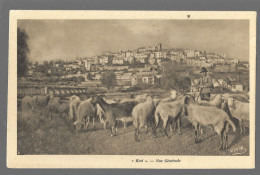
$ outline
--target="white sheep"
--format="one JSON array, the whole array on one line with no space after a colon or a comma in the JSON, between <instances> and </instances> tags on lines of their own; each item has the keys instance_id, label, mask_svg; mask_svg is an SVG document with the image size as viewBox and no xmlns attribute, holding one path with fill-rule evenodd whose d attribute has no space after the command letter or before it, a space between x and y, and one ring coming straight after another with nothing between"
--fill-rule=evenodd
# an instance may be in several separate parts
<instances>
[{"instance_id":1,"label":"white sheep","mask_svg":"<svg viewBox=\"0 0 260 175\"><path fill-rule=\"evenodd\" d=\"M249 95L247 94L232 94L226 93L222 95L225 100L228 100L228 98L232 98L239 101L247 103L249 102Z\"/></svg>"},{"instance_id":2,"label":"white sheep","mask_svg":"<svg viewBox=\"0 0 260 175\"><path fill-rule=\"evenodd\" d=\"M198 104L205 106L211 106L215 107L220 108L222 107L222 103L223 101L222 96L221 94L217 94L213 99L213 100L210 101L202 100L199 98L198 102L197 100ZM203 133L203 131L200 125L200 131L202 135Z\"/></svg>"},{"instance_id":3,"label":"white sheep","mask_svg":"<svg viewBox=\"0 0 260 175\"><path fill-rule=\"evenodd\" d=\"M234 133L236 130L236 128L234 124L230 119L227 113L224 111L216 107L208 106L204 106L200 105L196 102L195 102L194 98L190 96L186 96L185 100L186 108L186 113L187 111L189 121L191 122L195 129L195 143L199 143L200 142L199 135L199 127L200 125L205 126L212 125L214 128L215 132L219 135L220 135L220 141L221 145L220 150L222 150L227 149L228 141L228 135L229 125L231 125L233 129Z\"/></svg>"},{"instance_id":4,"label":"white sheep","mask_svg":"<svg viewBox=\"0 0 260 175\"><path fill-rule=\"evenodd\" d=\"M184 98L182 98L177 100L169 102L161 102L156 108L154 116L155 116L156 128L158 127L160 120L162 120L165 134L168 138L170 138L166 131L166 128L169 123L171 124L170 128L172 132L172 125L175 123L177 123L178 127L178 132L181 136L181 116L185 115L184 100ZM176 126L174 124L174 130L176 130Z\"/></svg>"},{"instance_id":5,"label":"white sheep","mask_svg":"<svg viewBox=\"0 0 260 175\"><path fill-rule=\"evenodd\" d=\"M90 121L91 116L93 120L93 127L94 129L95 125L96 109L96 105L91 102L91 99L87 99L79 104L77 114L77 118L75 122L73 123L77 130L80 130L83 124L84 126L84 128L87 129Z\"/></svg>"},{"instance_id":6,"label":"white sheep","mask_svg":"<svg viewBox=\"0 0 260 175\"><path fill-rule=\"evenodd\" d=\"M220 108L223 101L222 99L222 95L221 94L217 94L214 98L214 99L210 101L202 100L197 101L200 105L209 106L213 106L219 108Z\"/></svg>"},{"instance_id":7,"label":"white sheep","mask_svg":"<svg viewBox=\"0 0 260 175\"><path fill-rule=\"evenodd\" d=\"M241 135L243 132L244 134L245 129L244 124L244 120L249 121L249 103L239 102L241 101L236 100L233 98L228 98L228 106L231 116L239 120L240 130Z\"/></svg>"},{"instance_id":8,"label":"white sheep","mask_svg":"<svg viewBox=\"0 0 260 175\"><path fill-rule=\"evenodd\" d=\"M80 100L80 98L78 96L74 95L70 97L70 102L71 102L75 100Z\"/></svg>"},{"instance_id":9,"label":"white sheep","mask_svg":"<svg viewBox=\"0 0 260 175\"><path fill-rule=\"evenodd\" d=\"M182 97L183 96L177 96L177 92L175 90L171 90L169 96L169 97L161 99L160 98L154 99L156 98L153 99L155 107L157 107L160 103L169 102L173 101Z\"/></svg>"},{"instance_id":10,"label":"white sheep","mask_svg":"<svg viewBox=\"0 0 260 175\"><path fill-rule=\"evenodd\" d=\"M136 95L135 97L135 101L140 102L144 102L146 99L148 95L149 94L142 94L140 95Z\"/></svg>"},{"instance_id":11,"label":"white sheep","mask_svg":"<svg viewBox=\"0 0 260 175\"><path fill-rule=\"evenodd\" d=\"M81 99L80 101L79 97L77 98L70 98L69 107L69 112L70 112L69 116L69 120L75 121L74 120L76 119L77 113L78 108L80 103L81 103Z\"/></svg>"},{"instance_id":12,"label":"white sheep","mask_svg":"<svg viewBox=\"0 0 260 175\"><path fill-rule=\"evenodd\" d=\"M151 96L147 96L145 102L142 102L136 105L133 109L132 114L133 120L133 124L135 128L135 141L137 141L139 142L138 134L140 129L145 126L147 129L146 133L147 131L148 133L148 128L149 124L151 127L153 124L153 115L155 108L154 103L153 105L153 100Z\"/></svg>"}]
</instances>

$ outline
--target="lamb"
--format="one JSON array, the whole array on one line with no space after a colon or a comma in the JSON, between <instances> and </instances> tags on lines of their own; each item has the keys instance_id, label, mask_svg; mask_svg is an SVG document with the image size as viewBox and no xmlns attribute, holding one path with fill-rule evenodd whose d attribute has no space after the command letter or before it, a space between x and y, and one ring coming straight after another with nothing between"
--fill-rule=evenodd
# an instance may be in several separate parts
<instances>
[{"instance_id":1,"label":"lamb","mask_svg":"<svg viewBox=\"0 0 260 175\"><path fill-rule=\"evenodd\" d=\"M36 102L36 106L40 108L48 107L47 106L50 100L54 98L54 96L50 94L48 94L44 96L40 95L38 95L33 97Z\"/></svg>"},{"instance_id":2,"label":"lamb","mask_svg":"<svg viewBox=\"0 0 260 175\"><path fill-rule=\"evenodd\" d=\"M199 135L199 126L205 126L212 125L214 128L215 132L219 135L220 135L220 150L224 150L227 149L228 143L228 137L229 125L231 125L233 129L234 133L236 130L236 128L234 124L230 119L227 113L224 111L216 107L210 106L204 106L200 105L190 96L186 96L185 101L186 106L186 111L188 115L188 120L191 122L195 129L195 142L196 144L200 142Z\"/></svg>"},{"instance_id":3,"label":"lamb","mask_svg":"<svg viewBox=\"0 0 260 175\"><path fill-rule=\"evenodd\" d=\"M236 100L233 98L229 98L228 101L228 106L231 116L232 116L239 120L240 130L240 132L241 134L245 132L244 121L244 120L249 121L249 103L239 102L241 101Z\"/></svg>"},{"instance_id":4,"label":"lamb","mask_svg":"<svg viewBox=\"0 0 260 175\"><path fill-rule=\"evenodd\" d=\"M158 126L161 118L162 122L163 120L163 124L165 135L169 138L170 138L166 131L166 128L169 122L172 126L173 123L177 122L178 128L178 134L182 135L181 130L181 117L186 114L185 113L184 102L184 98L169 102L165 102L161 103L157 106L154 114L155 118L156 126L155 131L156 133L156 129ZM174 131L176 128L177 127L174 127ZM172 128L171 129L172 131Z\"/></svg>"},{"instance_id":5,"label":"lamb","mask_svg":"<svg viewBox=\"0 0 260 175\"><path fill-rule=\"evenodd\" d=\"M115 136L116 132L115 128L116 129L118 123L117 119L118 120L125 117L130 117L131 115L132 110L137 103L136 102L132 102L120 103L110 104L106 103L102 97L95 95L92 98L92 103L97 104L99 104L103 111L104 111L106 119L105 118L105 122L108 122L110 125L111 132L111 136Z\"/></svg>"},{"instance_id":6,"label":"lamb","mask_svg":"<svg viewBox=\"0 0 260 175\"><path fill-rule=\"evenodd\" d=\"M95 127L95 123L96 111L97 110L96 105L91 102L91 98L80 103L77 112L77 118L75 122L73 123L76 128L76 130L80 130L82 127L83 124L84 126L84 128L87 129L90 121L91 116L93 120L93 127Z\"/></svg>"},{"instance_id":7,"label":"lamb","mask_svg":"<svg viewBox=\"0 0 260 175\"><path fill-rule=\"evenodd\" d=\"M33 111L35 107L36 103L36 102L33 97L29 96L25 96L24 98L23 96L22 103L22 111L25 112L31 110Z\"/></svg>"},{"instance_id":8,"label":"lamb","mask_svg":"<svg viewBox=\"0 0 260 175\"><path fill-rule=\"evenodd\" d=\"M151 96L147 96L147 98L145 102L140 103L133 108L132 114L133 120L133 124L135 128L135 141L139 142L140 141L138 137L139 131L141 128L145 126L147 129L146 133L147 131L148 133L148 127L149 125L152 126L154 122L153 121L153 116L155 108L152 97Z\"/></svg>"},{"instance_id":9,"label":"lamb","mask_svg":"<svg viewBox=\"0 0 260 175\"><path fill-rule=\"evenodd\" d=\"M66 114L68 118L69 114L69 103L61 103L59 99L57 98L52 99L48 104L49 114L50 119L52 120L53 113L58 113L60 116L61 118L62 114Z\"/></svg>"}]
</instances>

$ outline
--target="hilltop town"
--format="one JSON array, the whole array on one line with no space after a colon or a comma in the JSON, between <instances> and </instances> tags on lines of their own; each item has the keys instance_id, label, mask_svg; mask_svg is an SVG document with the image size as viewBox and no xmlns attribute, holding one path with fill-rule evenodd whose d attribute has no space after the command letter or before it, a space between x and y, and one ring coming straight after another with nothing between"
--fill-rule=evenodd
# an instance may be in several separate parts
<instances>
[{"instance_id":1,"label":"hilltop town","mask_svg":"<svg viewBox=\"0 0 260 175\"><path fill-rule=\"evenodd\" d=\"M160 80L163 78L165 70L165 66L173 63L185 68L179 71L178 76L189 77L191 81L191 85L190 90L192 90L192 86L196 80L200 75L199 71L201 67L206 67L213 79L214 87L219 87L228 89L232 91L249 91L249 71L249 62L242 62L235 58L229 58L224 54L211 53L204 51L178 48L168 49L164 49L160 42L158 45L154 46L142 47L132 50L113 52L106 51L102 55L96 56L90 58L84 57L77 58L71 61L59 60L45 61L40 64L37 62L30 62L28 69L28 76L23 79L32 83L36 81L39 85L42 81L49 84L93 87L102 87L101 78L102 80L102 74L109 70L114 72L116 76L116 84L115 89L124 90L138 86L140 84L145 84L150 88L154 86L160 87Z\"/></svg>"}]
</instances>

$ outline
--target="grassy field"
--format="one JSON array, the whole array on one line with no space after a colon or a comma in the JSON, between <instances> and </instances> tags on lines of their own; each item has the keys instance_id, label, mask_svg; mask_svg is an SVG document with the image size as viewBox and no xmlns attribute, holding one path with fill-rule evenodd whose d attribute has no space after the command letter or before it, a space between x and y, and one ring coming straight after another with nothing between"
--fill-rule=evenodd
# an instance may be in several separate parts
<instances>
[{"instance_id":1,"label":"grassy field","mask_svg":"<svg viewBox=\"0 0 260 175\"><path fill-rule=\"evenodd\" d=\"M23 113L18 110L18 139L18 154L32 155L33 154L53 154L96 155L177 155L249 155L249 136L248 131L243 135L239 135L239 126L236 133L233 133L230 128L229 147L227 151L219 151L219 136L209 128L205 128L202 137L202 142L198 144L194 144L194 131L186 116L182 119L182 135L168 131L168 132L171 137L170 139L165 136L161 126L158 130L157 138L154 139L150 131L147 135L144 130L140 134L140 142L134 142L134 129L131 123L128 129L124 130L122 125L119 126L118 135L114 137L110 137L110 131L104 129L96 118L96 128L89 127L89 129L77 132L72 126L72 123L67 120L65 116L61 117L57 115L51 120L46 117L42 114Z\"/></svg>"}]
</instances>

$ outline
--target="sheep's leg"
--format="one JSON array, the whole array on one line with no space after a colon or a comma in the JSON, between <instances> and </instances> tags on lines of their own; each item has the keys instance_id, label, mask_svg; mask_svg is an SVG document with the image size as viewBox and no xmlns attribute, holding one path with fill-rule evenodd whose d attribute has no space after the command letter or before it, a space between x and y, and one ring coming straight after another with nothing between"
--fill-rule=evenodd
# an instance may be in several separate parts
<instances>
[{"instance_id":1,"label":"sheep's leg","mask_svg":"<svg viewBox=\"0 0 260 175\"><path fill-rule=\"evenodd\" d=\"M140 141L138 137L139 132L138 128L135 128L135 141L138 142Z\"/></svg>"},{"instance_id":2,"label":"sheep's leg","mask_svg":"<svg viewBox=\"0 0 260 175\"><path fill-rule=\"evenodd\" d=\"M240 132L241 135L243 133L242 120L239 120Z\"/></svg>"},{"instance_id":3,"label":"sheep's leg","mask_svg":"<svg viewBox=\"0 0 260 175\"><path fill-rule=\"evenodd\" d=\"M114 128L112 126L110 127L111 129L111 137L113 137L114 136L113 131Z\"/></svg>"},{"instance_id":4,"label":"sheep's leg","mask_svg":"<svg viewBox=\"0 0 260 175\"><path fill-rule=\"evenodd\" d=\"M116 126L116 121L114 121L111 126L111 136L115 136L115 133L114 135Z\"/></svg>"},{"instance_id":5,"label":"sheep's leg","mask_svg":"<svg viewBox=\"0 0 260 175\"><path fill-rule=\"evenodd\" d=\"M225 145L224 149L227 150L228 146L228 135L229 125L227 122L226 127L224 133Z\"/></svg>"},{"instance_id":6,"label":"sheep's leg","mask_svg":"<svg viewBox=\"0 0 260 175\"><path fill-rule=\"evenodd\" d=\"M154 137L155 139L157 136L156 131L159 125L160 121L161 121L159 117L155 117L155 123L153 131Z\"/></svg>"},{"instance_id":7,"label":"sheep's leg","mask_svg":"<svg viewBox=\"0 0 260 175\"><path fill-rule=\"evenodd\" d=\"M146 135L149 131L148 130L148 125L145 125L146 133Z\"/></svg>"},{"instance_id":8,"label":"sheep's leg","mask_svg":"<svg viewBox=\"0 0 260 175\"><path fill-rule=\"evenodd\" d=\"M181 135L182 135L181 128L181 118L180 118L177 120L178 124L178 134Z\"/></svg>"},{"instance_id":9,"label":"sheep's leg","mask_svg":"<svg viewBox=\"0 0 260 175\"><path fill-rule=\"evenodd\" d=\"M200 128L199 130L200 127L198 123L194 123L193 125L195 129L195 144L199 143L199 134Z\"/></svg>"},{"instance_id":10,"label":"sheep's leg","mask_svg":"<svg viewBox=\"0 0 260 175\"><path fill-rule=\"evenodd\" d=\"M69 120L73 120L73 116L74 112L73 107L70 103L70 105L69 108L70 106L69 112L70 114L68 118Z\"/></svg>"},{"instance_id":11,"label":"sheep's leg","mask_svg":"<svg viewBox=\"0 0 260 175\"><path fill-rule=\"evenodd\" d=\"M156 134L156 125L153 125L152 128L153 137L156 138L157 137Z\"/></svg>"},{"instance_id":12,"label":"sheep's leg","mask_svg":"<svg viewBox=\"0 0 260 175\"><path fill-rule=\"evenodd\" d=\"M174 130L172 124L173 126L173 122L171 122L170 125L170 132L173 132Z\"/></svg>"},{"instance_id":13,"label":"sheep's leg","mask_svg":"<svg viewBox=\"0 0 260 175\"><path fill-rule=\"evenodd\" d=\"M242 118L241 122L242 126L242 133L246 133L245 132L244 120Z\"/></svg>"},{"instance_id":14,"label":"sheep's leg","mask_svg":"<svg viewBox=\"0 0 260 175\"><path fill-rule=\"evenodd\" d=\"M127 131L127 126L126 121L123 121L125 131L126 129Z\"/></svg>"},{"instance_id":15,"label":"sheep's leg","mask_svg":"<svg viewBox=\"0 0 260 175\"><path fill-rule=\"evenodd\" d=\"M164 121L163 125L165 134L168 138L171 138L168 134L166 130L166 128L168 124L168 122L169 120L165 121Z\"/></svg>"},{"instance_id":16,"label":"sheep's leg","mask_svg":"<svg viewBox=\"0 0 260 175\"><path fill-rule=\"evenodd\" d=\"M92 128L95 128L95 117L93 117L93 121Z\"/></svg>"},{"instance_id":17,"label":"sheep's leg","mask_svg":"<svg viewBox=\"0 0 260 175\"><path fill-rule=\"evenodd\" d=\"M201 126L199 126L199 130L200 134L203 134L203 130Z\"/></svg>"},{"instance_id":18,"label":"sheep's leg","mask_svg":"<svg viewBox=\"0 0 260 175\"><path fill-rule=\"evenodd\" d=\"M118 129L118 125L119 121L115 121L115 135L117 133Z\"/></svg>"},{"instance_id":19,"label":"sheep's leg","mask_svg":"<svg viewBox=\"0 0 260 175\"><path fill-rule=\"evenodd\" d=\"M104 129L105 131L106 129L106 127L107 121L103 121Z\"/></svg>"},{"instance_id":20,"label":"sheep's leg","mask_svg":"<svg viewBox=\"0 0 260 175\"><path fill-rule=\"evenodd\" d=\"M220 146L219 150L221 151L224 150L224 130L222 130L220 136Z\"/></svg>"},{"instance_id":21,"label":"sheep's leg","mask_svg":"<svg viewBox=\"0 0 260 175\"><path fill-rule=\"evenodd\" d=\"M90 117L87 117L87 123L85 119L85 129L87 129L90 121Z\"/></svg>"},{"instance_id":22,"label":"sheep's leg","mask_svg":"<svg viewBox=\"0 0 260 175\"><path fill-rule=\"evenodd\" d=\"M102 114L99 114L99 119L101 124L103 124L104 121L102 117Z\"/></svg>"}]
</instances>

